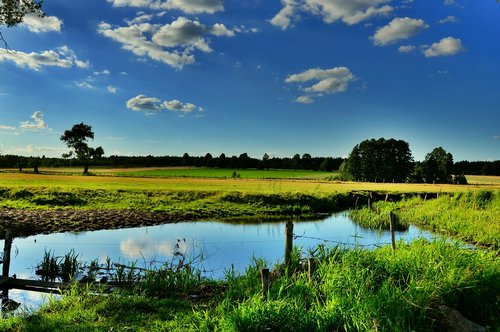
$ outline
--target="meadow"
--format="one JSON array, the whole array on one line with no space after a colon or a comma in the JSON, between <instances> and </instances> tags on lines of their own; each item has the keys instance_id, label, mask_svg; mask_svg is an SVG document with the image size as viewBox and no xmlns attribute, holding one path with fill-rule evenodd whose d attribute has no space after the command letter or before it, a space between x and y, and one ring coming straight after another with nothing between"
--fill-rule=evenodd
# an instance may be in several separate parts
<instances>
[{"instance_id":1,"label":"meadow","mask_svg":"<svg viewBox=\"0 0 500 332\"><path fill-rule=\"evenodd\" d=\"M469 185L446 185L342 182L323 178L312 178L299 172L283 178L267 176L265 171L235 178L219 176L186 177L172 174L172 170L134 170L124 177L103 170L91 176L83 176L67 172L37 174L9 172L0 173L0 207L9 213L17 211L37 211L72 212L68 220L41 219L43 230L79 230L117 227L113 224L91 225L94 212L105 215L106 211L136 211L172 217L172 221L257 215L295 215L325 213L357 207L351 214L362 224L376 228L387 223L389 212L394 211L405 225L413 224L488 248L471 250L451 241L416 241L409 244L399 242L394 253L389 246L372 250L360 248L348 250L335 247L322 246L305 253L296 248L292 256L292 264L288 274L279 262L265 262L257 258L242 275L227 270L224 280L204 280L188 267L175 267L166 262L164 267L147 273L138 287L131 293L100 296L89 289L76 287L64 294L62 300L54 300L38 311L30 312L0 320L0 331L107 331L112 330L159 331L436 331L448 328L447 308L456 309L467 318L496 331L500 331L500 262L498 255L500 232L500 183L495 178ZM260 282L260 268L272 267L269 300L262 301ZM305 262L308 256L315 257L317 268L313 278L308 279Z\"/></svg>"}]
</instances>

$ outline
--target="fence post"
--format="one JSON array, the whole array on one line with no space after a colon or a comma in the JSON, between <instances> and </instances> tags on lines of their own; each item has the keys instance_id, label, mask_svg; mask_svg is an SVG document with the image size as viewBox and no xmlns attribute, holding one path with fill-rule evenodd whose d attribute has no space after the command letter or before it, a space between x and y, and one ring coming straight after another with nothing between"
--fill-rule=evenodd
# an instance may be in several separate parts
<instances>
[{"instance_id":1,"label":"fence post","mask_svg":"<svg viewBox=\"0 0 500 332\"><path fill-rule=\"evenodd\" d=\"M262 290L262 294L263 302L266 302L268 298L269 286L269 269L267 268L263 269L261 269L261 274Z\"/></svg>"},{"instance_id":2,"label":"fence post","mask_svg":"<svg viewBox=\"0 0 500 332\"><path fill-rule=\"evenodd\" d=\"M10 264L11 248L13 239L12 236L12 232L10 228L7 228L5 231L4 251L3 254L3 269L2 274L5 278L9 276Z\"/></svg>"},{"instance_id":3,"label":"fence post","mask_svg":"<svg viewBox=\"0 0 500 332\"><path fill-rule=\"evenodd\" d=\"M285 231L285 253L284 262L285 268L288 272L289 276L290 274L290 268L291 254L293 246L293 223L292 221L288 221L286 222Z\"/></svg>"},{"instance_id":4,"label":"fence post","mask_svg":"<svg viewBox=\"0 0 500 332\"><path fill-rule=\"evenodd\" d=\"M314 258L308 258L308 277L310 281L312 281L315 269L315 262Z\"/></svg>"},{"instance_id":5,"label":"fence post","mask_svg":"<svg viewBox=\"0 0 500 332\"><path fill-rule=\"evenodd\" d=\"M397 216L391 210L390 215L390 227L391 239L391 243L393 251L395 251L396 247L395 238L395 228L396 220Z\"/></svg>"}]
</instances>

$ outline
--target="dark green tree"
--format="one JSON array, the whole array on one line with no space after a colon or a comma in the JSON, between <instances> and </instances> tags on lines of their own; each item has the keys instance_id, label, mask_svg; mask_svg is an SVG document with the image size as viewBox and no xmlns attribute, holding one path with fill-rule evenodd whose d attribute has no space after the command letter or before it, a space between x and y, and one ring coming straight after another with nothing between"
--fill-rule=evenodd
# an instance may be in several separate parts
<instances>
[{"instance_id":1,"label":"dark green tree","mask_svg":"<svg viewBox=\"0 0 500 332\"><path fill-rule=\"evenodd\" d=\"M452 154L447 152L441 147L437 147L430 153L426 155L425 159L422 163L422 170L424 182L429 183L451 183L453 178L453 158Z\"/></svg>"},{"instance_id":2,"label":"dark green tree","mask_svg":"<svg viewBox=\"0 0 500 332\"><path fill-rule=\"evenodd\" d=\"M219 168L225 168L227 165L226 155L223 153L221 153L221 154L218 158L217 164Z\"/></svg>"},{"instance_id":3,"label":"dark green tree","mask_svg":"<svg viewBox=\"0 0 500 332\"><path fill-rule=\"evenodd\" d=\"M383 182L404 182L408 181L413 170L413 158L407 142L400 140L380 138L376 139L365 140L354 147L348 159L341 165L341 177L348 180L360 181Z\"/></svg>"},{"instance_id":4,"label":"dark green tree","mask_svg":"<svg viewBox=\"0 0 500 332\"><path fill-rule=\"evenodd\" d=\"M270 161L269 163L270 157L267 153L264 153L262 160L262 168L265 169L269 169L270 165L269 167Z\"/></svg>"},{"instance_id":5,"label":"dark green tree","mask_svg":"<svg viewBox=\"0 0 500 332\"><path fill-rule=\"evenodd\" d=\"M90 161L101 157L104 155L104 151L102 147L93 148L88 146L87 139L94 139L94 133L91 126L83 123L75 124L70 130L66 130L60 138L71 150L68 154L63 154L64 159L74 156L84 165L83 175L87 175Z\"/></svg>"},{"instance_id":6,"label":"dark green tree","mask_svg":"<svg viewBox=\"0 0 500 332\"><path fill-rule=\"evenodd\" d=\"M213 167L213 158L211 154L209 153L207 153L204 158L204 165L207 167Z\"/></svg>"}]
</instances>

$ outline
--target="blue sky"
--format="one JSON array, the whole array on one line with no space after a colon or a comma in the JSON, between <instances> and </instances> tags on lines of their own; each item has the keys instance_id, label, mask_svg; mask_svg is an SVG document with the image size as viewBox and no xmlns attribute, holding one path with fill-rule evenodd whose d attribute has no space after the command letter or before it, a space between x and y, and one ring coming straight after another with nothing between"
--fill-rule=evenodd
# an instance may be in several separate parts
<instances>
[{"instance_id":1,"label":"blue sky","mask_svg":"<svg viewBox=\"0 0 500 332\"><path fill-rule=\"evenodd\" d=\"M494 0L120 0L45 0L46 18L27 17L23 24L14 28L0 27L12 51L0 49L0 150L5 153L39 156L59 156L67 150L59 138L63 131L80 122L90 124L95 132L94 146L102 145L107 155L169 155L240 154L245 152L259 159L265 152L274 157L308 153L315 156L347 156L354 145L365 139L384 137L408 141L416 160L422 160L434 147L441 146L453 154L455 160L500 160L500 3Z\"/></svg>"}]
</instances>

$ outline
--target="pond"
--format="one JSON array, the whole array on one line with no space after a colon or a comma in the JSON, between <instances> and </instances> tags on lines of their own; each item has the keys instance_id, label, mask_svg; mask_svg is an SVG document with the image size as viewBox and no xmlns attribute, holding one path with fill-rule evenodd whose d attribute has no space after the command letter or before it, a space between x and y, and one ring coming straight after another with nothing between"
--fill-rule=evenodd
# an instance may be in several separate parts
<instances>
[{"instance_id":1,"label":"pond","mask_svg":"<svg viewBox=\"0 0 500 332\"><path fill-rule=\"evenodd\" d=\"M63 256L74 248L79 260L89 262L96 259L103 263L108 257L112 262L127 264L134 262L139 267L148 267L152 261L161 262L171 261L174 252L179 251L196 260L198 268L202 270L204 276L214 278L223 278L226 270L233 268L238 272L243 272L252 261L252 257L263 258L269 262L269 266L283 259L286 221L265 221L253 219L246 220L242 219L238 222L204 221L174 223L155 226L76 233L61 233L31 236L26 238L15 238L12 245L12 252L10 274L16 274L18 278L29 279L39 279L35 276L36 264L42 260L45 251L52 251L55 256ZM298 221L294 222L294 244L306 250L320 243L335 245L371 247L390 244L390 232L371 230L361 227L350 220L347 213L339 213L320 220ZM9 297L28 307L38 307L45 295L26 291L10 290ZM418 237L433 238L432 234L410 225L408 231L396 232L396 239L408 242Z\"/></svg>"}]
</instances>

